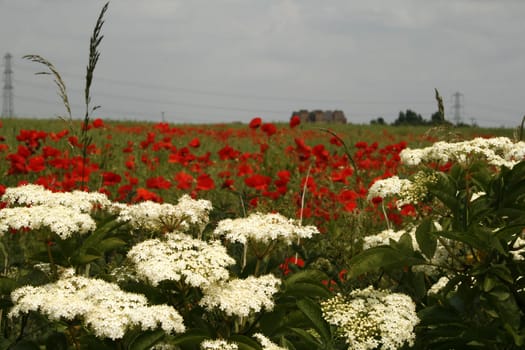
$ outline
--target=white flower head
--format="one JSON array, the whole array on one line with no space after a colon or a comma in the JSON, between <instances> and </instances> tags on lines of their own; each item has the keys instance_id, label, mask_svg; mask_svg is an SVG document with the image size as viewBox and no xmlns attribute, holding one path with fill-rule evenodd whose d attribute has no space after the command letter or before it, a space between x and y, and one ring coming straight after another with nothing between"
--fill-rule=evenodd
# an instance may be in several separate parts
<instances>
[{"instance_id":1,"label":"white flower head","mask_svg":"<svg viewBox=\"0 0 525 350\"><path fill-rule=\"evenodd\" d=\"M66 239L76 233L85 234L96 229L96 223L90 215L73 208L67 207L51 207L39 205L28 207L23 207L5 208L0 211L0 236L11 230L32 230L47 229L56 234L62 239Z\"/></svg>"},{"instance_id":2,"label":"white flower head","mask_svg":"<svg viewBox=\"0 0 525 350\"><path fill-rule=\"evenodd\" d=\"M406 295L398 293L392 293L382 290L377 290L371 287L361 290L354 290L347 297L339 294L321 303L323 318L329 323L338 327L339 334L343 337L352 349L360 349L365 350L378 348L392 350L398 349L405 344L413 345L415 338L414 328L419 322L416 312L414 302Z\"/></svg>"},{"instance_id":3,"label":"white flower head","mask_svg":"<svg viewBox=\"0 0 525 350\"><path fill-rule=\"evenodd\" d=\"M215 339L217 340L204 340L200 345L201 350L238 350L238 348L237 344L228 342L224 340L220 339Z\"/></svg>"},{"instance_id":4,"label":"white flower head","mask_svg":"<svg viewBox=\"0 0 525 350\"><path fill-rule=\"evenodd\" d=\"M235 315L241 317L246 317L253 313L261 311L263 309L268 310L272 310L274 306L273 296L278 290L280 284L280 280L271 274L257 277L251 276L245 279L236 279L226 282L215 283L204 290L204 295L198 304L210 310L216 308L221 309L227 316Z\"/></svg>"},{"instance_id":5,"label":"white flower head","mask_svg":"<svg viewBox=\"0 0 525 350\"><path fill-rule=\"evenodd\" d=\"M145 297L139 294L124 292L115 284L109 283L99 279L92 279L80 276L66 275L56 282L37 287L25 286L15 290L10 294L14 305L9 313L9 317L14 317L32 311L39 312L53 320L65 319L70 320L81 318L87 327L91 328L96 336L105 338L118 339L123 337L128 329L137 326L144 330L160 328L169 333L180 333L185 331L181 315L172 307L165 305L155 305L149 306Z\"/></svg>"},{"instance_id":6,"label":"white flower head","mask_svg":"<svg viewBox=\"0 0 525 350\"><path fill-rule=\"evenodd\" d=\"M407 148L401 151L400 156L402 163L409 165L418 165L424 162L445 162L452 161L464 164L472 159L472 157L485 159L488 164L496 166L504 166L511 168L516 164L525 158L525 142L513 142L508 138L504 137L484 138L479 137L471 140L452 143L441 141L435 143L431 146L420 149L413 149Z\"/></svg>"},{"instance_id":7,"label":"white flower head","mask_svg":"<svg viewBox=\"0 0 525 350\"><path fill-rule=\"evenodd\" d=\"M154 231L174 231L172 230L186 231L192 226L197 226L201 231L209 223L209 214L212 209L212 205L210 201L206 200L194 200L188 195L183 195L179 200L177 204L159 203L148 201L138 203L130 205L115 203L113 208L119 215L117 220L122 221L129 222L134 229L142 229Z\"/></svg>"},{"instance_id":8,"label":"white flower head","mask_svg":"<svg viewBox=\"0 0 525 350\"><path fill-rule=\"evenodd\" d=\"M2 197L2 201L6 202L9 206L35 206L58 207L64 207L76 210L83 213L88 213L97 209L104 209L110 207L111 202L105 194L96 192L88 192L76 190L69 192L53 192L40 185L30 184L15 187L7 188L4 195Z\"/></svg>"},{"instance_id":9,"label":"white flower head","mask_svg":"<svg viewBox=\"0 0 525 350\"><path fill-rule=\"evenodd\" d=\"M263 350L286 350L286 348L281 347L270 341L267 337L260 333L255 333L254 336L262 346Z\"/></svg>"},{"instance_id":10,"label":"white flower head","mask_svg":"<svg viewBox=\"0 0 525 350\"><path fill-rule=\"evenodd\" d=\"M164 239L152 239L144 241L131 248L127 255L132 263L138 277L156 287L161 281L168 280L177 281L181 280L185 283L194 287L204 288L216 282L228 279L229 273L226 267L234 264L235 260L227 254L226 248L217 241L206 242L181 233L168 233Z\"/></svg>"},{"instance_id":11,"label":"white flower head","mask_svg":"<svg viewBox=\"0 0 525 350\"><path fill-rule=\"evenodd\" d=\"M442 276L438 281L431 286L427 292L428 295L435 295L439 293L448 283L450 280L450 278L446 276Z\"/></svg>"},{"instance_id":12,"label":"white flower head","mask_svg":"<svg viewBox=\"0 0 525 350\"><path fill-rule=\"evenodd\" d=\"M215 236L223 236L230 241L245 244L249 241L253 241L266 243L277 240L289 245L301 238L311 238L314 234L318 234L319 230L313 226L302 226L295 220L287 218L277 213L270 213L266 214L258 213L254 213L245 218L226 219L219 222L213 234Z\"/></svg>"}]
</instances>

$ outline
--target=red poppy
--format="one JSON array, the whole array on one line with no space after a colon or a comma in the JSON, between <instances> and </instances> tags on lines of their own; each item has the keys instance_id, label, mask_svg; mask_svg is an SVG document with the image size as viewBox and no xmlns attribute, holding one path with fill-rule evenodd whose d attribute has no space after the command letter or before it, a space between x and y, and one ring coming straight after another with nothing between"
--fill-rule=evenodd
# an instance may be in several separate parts
<instances>
[{"instance_id":1,"label":"red poppy","mask_svg":"<svg viewBox=\"0 0 525 350\"><path fill-rule=\"evenodd\" d=\"M163 201L161 197L155 193L151 192L146 189L142 188L137 188L137 193L135 197L133 199L134 202L149 201L157 202L158 203L162 203Z\"/></svg>"},{"instance_id":2,"label":"red poppy","mask_svg":"<svg viewBox=\"0 0 525 350\"><path fill-rule=\"evenodd\" d=\"M289 273L293 271L290 269L290 265L294 265L301 268L304 267L305 263L304 260L299 257L292 256L285 259L284 263L279 266L285 276L289 274Z\"/></svg>"},{"instance_id":3,"label":"red poppy","mask_svg":"<svg viewBox=\"0 0 525 350\"><path fill-rule=\"evenodd\" d=\"M252 119L249 124L249 128L254 129L256 129L260 127L262 123L262 119L260 117L256 117Z\"/></svg>"},{"instance_id":4,"label":"red poppy","mask_svg":"<svg viewBox=\"0 0 525 350\"><path fill-rule=\"evenodd\" d=\"M221 188L230 189L230 190L234 190L234 180L230 179L225 179L222 185L221 184Z\"/></svg>"},{"instance_id":5,"label":"red poppy","mask_svg":"<svg viewBox=\"0 0 525 350\"><path fill-rule=\"evenodd\" d=\"M343 144L340 139L334 136L332 137L331 137L329 142L334 145L337 146L342 146Z\"/></svg>"},{"instance_id":6,"label":"red poppy","mask_svg":"<svg viewBox=\"0 0 525 350\"><path fill-rule=\"evenodd\" d=\"M170 181L166 180L163 176L159 176L157 177L153 177L146 180L146 185L148 188L155 189L167 189L171 188L172 185Z\"/></svg>"},{"instance_id":7,"label":"red poppy","mask_svg":"<svg viewBox=\"0 0 525 350\"><path fill-rule=\"evenodd\" d=\"M181 171L176 174L175 174L174 178L177 183L177 188L183 190L187 190L191 188L194 180L193 176L183 171Z\"/></svg>"},{"instance_id":8,"label":"red poppy","mask_svg":"<svg viewBox=\"0 0 525 350\"><path fill-rule=\"evenodd\" d=\"M246 185L253 188L257 190L266 190L271 182L272 181L271 177L263 175L257 174L255 174L245 179L244 181Z\"/></svg>"},{"instance_id":9,"label":"red poppy","mask_svg":"<svg viewBox=\"0 0 525 350\"><path fill-rule=\"evenodd\" d=\"M197 190L202 190L206 191L207 190L211 190L215 188L215 184L212 178L207 174L202 174L197 177L197 184L195 188Z\"/></svg>"},{"instance_id":10,"label":"red poppy","mask_svg":"<svg viewBox=\"0 0 525 350\"><path fill-rule=\"evenodd\" d=\"M188 145L191 147L196 148L198 148L200 145L200 140L197 138L195 138L191 140Z\"/></svg>"},{"instance_id":11,"label":"red poppy","mask_svg":"<svg viewBox=\"0 0 525 350\"><path fill-rule=\"evenodd\" d=\"M92 124L93 128L103 128L105 126L103 120L99 118L98 118L94 120L93 120Z\"/></svg>"},{"instance_id":12,"label":"red poppy","mask_svg":"<svg viewBox=\"0 0 525 350\"><path fill-rule=\"evenodd\" d=\"M237 175L240 176L244 176L250 174L252 174L254 171L252 167L248 164L244 163L241 163L240 165L239 163Z\"/></svg>"},{"instance_id":13,"label":"red poppy","mask_svg":"<svg viewBox=\"0 0 525 350\"><path fill-rule=\"evenodd\" d=\"M103 186L112 186L120 183L122 179L123 178L119 175L115 173L111 172L104 172L102 173L103 181Z\"/></svg>"},{"instance_id":14,"label":"red poppy","mask_svg":"<svg viewBox=\"0 0 525 350\"><path fill-rule=\"evenodd\" d=\"M261 130L267 134L269 136L271 136L277 132L277 129L275 125L270 123L266 123L261 126Z\"/></svg>"},{"instance_id":15,"label":"red poppy","mask_svg":"<svg viewBox=\"0 0 525 350\"><path fill-rule=\"evenodd\" d=\"M301 119L300 118L298 115L293 115L290 120L290 128L294 128L295 127L301 123Z\"/></svg>"},{"instance_id":16,"label":"red poppy","mask_svg":"<svg viewBox=\"0 0 525 350\"><path fill-rule=\"evenodd\" d=\"M232 148L231 146L227 145L218 151L219 158L222 160L235 159L240 155L240 152Z\"/></svg>"}]
</instances>

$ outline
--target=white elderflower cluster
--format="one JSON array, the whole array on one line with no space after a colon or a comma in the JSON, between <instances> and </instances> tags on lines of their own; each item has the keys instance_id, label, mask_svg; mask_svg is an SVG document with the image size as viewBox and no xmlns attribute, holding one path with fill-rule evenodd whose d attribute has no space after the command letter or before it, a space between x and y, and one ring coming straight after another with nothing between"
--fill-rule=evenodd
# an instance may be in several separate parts
<instances>
[{"instance_id":1,"label":"white elderflower cluster","mask_svg":"<svg viewBox=\"0 0 525 350\"><path fill-rule=\"evenodd\" d=\"M280 280L271 274L257 277L251 276L245 279L236 279L226 282L220 282L213 284L204 290L204 295L198 304L210 310L217 308L224 312L226 315L244 317L248 316L263 309L268 310L272 310L274 306L273 296L278 290L280 284Z\"/></svg>"},{"instance_id":2,"label":"white elderflower cluster","mask_svg":"<svg viewBox=\"0 0 525 350\"><path fill-rule=\"evenodd\" d=\"M196 201L186 194L181 197L177 204L159 203L148 201L130 205L115 203L113 209L119 213L118 220L129 222L132 227L136 229L143 229L155 231L171 231L176 230L185 231L189 229L192 224L198 227L202 230L209 223L209 214L213 208L210 201L201 199Z\"/></svg>"},{"instance_id":3,"label":"white elderflower cluster","mask_svg":"<svg viewBox=\"0 0 525 350\"><path fill-rule=\"evenodd\" d=\"M424 199L428 192L428 185L437 181L436 174L420 171L413 176L412 180L406 179L401 179L397 176L393 176L389 178L377 180L369 189L367 199L370 200L376 197L384 198L391 197L395 197L397 207L399 208L406 204L415 204Z\"/></svg>"},{"instance_id":4,"label":"white elderflower cluster","mask_svg":"<svg viewBox=\"0 0 525 350\"><path fill-rule=\"evenodd\" d=\"M34 230L47 229L56 234L62 239L66 239L76 233L85 234L96 229L96 222L87 214L73 208L55 206L51 207L40 205L39 206L6 208L0 210L0 236L11 230L19 230L23 229Z\"/></svg>"},{"instance_id":5,"label":"white elderflower cluster","mask_svg":"<svg viewBox=\"0 0 525 350\"><path fill-rule=\"evenodd\" d=\"M413 149L407 148L401 151L400 156L402 163L409 165L418 165L423 162L430 162L434 161L441 162L445 162L452 161L464 164L473 157L481 157L486 160L489 164L497 166L504 166L511 168L516 164L525 158L525 142L512 142L509 138L503 137L497 137L493 138L475 138L471 140L453 143L449 143L441 141L435 143L431 146L420 149Z\"/></svg>"},{"instance_id":6,"label":"white elderflower cluster","mask_svg":"<svg viewBox=\"0 0 525 350\"><path fill-rule=\"evenodd\" d=\"M450 246L446 247L442 244L452 243L450 240L443 238L442 240L438 241L434 255L428 259L428 264L424 265L417 265L412 267L413 272L422 272L430 276L435 276L440 274L439 266L454 266L458 263L451 257L450 253L457 252L460 256L461 247L454 247ZM377 246L390 245L391 240L397 242L406 233L408 233L411 239L413 250L421 252L415 235L416 227L410 227L412 228L402 229L397 231L390 229L386 229L375 235L367 236L363 238L363 250L369 249ZM440 225L434 221L434 225L438 231L441 229Z\"/></svg>"},{"instance_id":7,"label":"white elderflower cluster","mask_svg":"<svg viewBox=\"0 0 525 350\"><path fill-rule=\"evenodd\" d=\"M401 179L397 176L393 176L388 178L378 180L372 184L369 189L367 199L370 200L376 197L385 198L393 196L396 196L405 191L409 191L412 185L411 181L407 179Z\"/></svg>"},{"instance_id":8,"label":"white elderflower cluster","mask_svg":"<svg viewBox=\"0 0 525 350\"><path fill-rule=\"evenodd\" d=\"M229 273L226 267L235 263L234 259L227 254L226 248L217 241L206 242L181 233L169 233L162 239L152 239L144 241L131 248L127 256L132 263L139 279L146 280L154 286L165 280L181 281L191 286L204 288L216 282L228 279Z\"/></svg>"},{"instance_id":9,"label":"white elderflower cluster","mask_svg":"<svg viewBox=\"0 0 525 350\"><path fill-rule=\"evenodd\" d=\"M314 234L318 234L319 230L313 226L302 226L295 220L289 219L278 213L270 213L266 214L258 213L254 213L245 218L227 219L220 221L213 233L214 236L223 236L230 241L245 244L249 241L253 241L266 243L278 240L288 245L300 238L311 238Z\"/></svg>"},{"instance_id":10,"label":"white elderflower cluster","mask_svg":"<svg viewBox=\"0 0 525 350\"><path fill-rule=\"evenodd\" d=\"M513 259L517 261L521 260L525 260L524 256L525 254L525 239L521 238L522 237L517 237L517 238L513 245L513 250L510 250L510 254L512 255Z\"/></svg>"},{"instance_id":11,"label":"white elderflower cluster","mask_svg":"<svg viewBox=\"0 0 525 350\"><path fill-rule=\"evenodd\" d=\"M88 192L75 190L71 192L53 192L40 185L30 184L17 187L7 188L4 195L2 197L2 201L6 202L9 206L19 205L24 206L64 207L74 209L83 213L88 213L95 209L101 209L108 208L112 203L105 194L96 192Z\"/></svg>"},{"instance_id":12,"label":"white elderflower cluster","mask_svg":"<svg viewBox=\"0 0 525 350\"><path fill-rule=\"evenodd\" d=\"M391 240L395 241L397 242L404 234L408 232L412 240L413 250L419 250L415 235L415 228L411 228L410 230L400 230L396 231L392 229L386 229L375 235L367 236L363 238L363 250L370 249L370 248L385 245L389 245Z\"/></svg>"},{"instance_id":13,"label":"white elderflower cluster","mask_svg":"<svg viewBox=\"0 0 525 350\"><path fill-rule=\"evenodd\" d=\"M438 281L431 286L427 292L428 295L436 295L447 285L450 280L450 278L446 276L442 276Z\"/></svg>"},{"instance_id":14,"label":"white elderflower cluster","mask_svg":"<svg viewBox=\"0 0 525 350\"><path fill-rule=\"evenodd\" d=\"M217 340L204 340L200 345L201 350L238 350L238 346L234 343L230 343L224 340L220 339L215 339Z\"/></svg>"},{"instance_id":15,"label":"white elderflower cluster","mask_svg":"<svg viewBox=\"0 0 525 350\"><path fill-rule=\"evenodd\" d=\"M262 346L262 350L286 350L286 348L280 347L274 343L270 341L267 337L260 333L256 333L252 336L254 336Z\"/></svg>"},{"instance_id":16,"label":"white elderflower cluster","mask_svg":"<svg viewBox=\"0 0 525 350\"><path fill-rule=\"evenodd\" d=\"M339 294L321 303L323 318L329 323L338 327L339 334L344 337L350 348L360 350L376 349L395 350L406 344L412 346L415 339L414 327L419 323L414 303L409 296L398 293L392 293L382 290L377 290L371 287L361 290L354 290L347 297Z\"/></svg>"},{"instance_id":17,"label":"white elderflower cluster","mask_svg":"<svg viewBox=\"0 0 525 350\"><path fill-rule=\"evenodd\" d=\"M149 305L145 296L139 294L124 292L117 285L98 279L93 279L65 274L57 282L36 287L32 286L25 286L12 291L11 296L14 305L8 316L12 318L31 311L42 313L52 320L72 320L78 318L99 337L105 338L118 339L123 337L128 329L135 327L139 327L144 330L151 330L159 327L168 333L180 333L185 331L182 317L175 309L167 305Z\"/></svg>"},{"instance_id":18,"label":"white elderflower cluster","mask_svg":"<svg viewBox=\"0 0 525 350\"><path fill-rule=\"evenodd\" d=\"M230 343L225 340L219 339L212 339L214 340L206 339L208 340L204 340L201 344L201 350L236 350L240 348L234 343Z\"/></svg>"}]
</instances>

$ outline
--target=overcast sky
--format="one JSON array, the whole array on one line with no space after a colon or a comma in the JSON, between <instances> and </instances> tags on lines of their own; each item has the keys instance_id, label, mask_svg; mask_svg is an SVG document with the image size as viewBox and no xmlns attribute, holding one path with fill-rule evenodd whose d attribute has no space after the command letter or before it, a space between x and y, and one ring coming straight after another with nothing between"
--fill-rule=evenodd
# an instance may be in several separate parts
<instances>
[{"instance_id":1,"label":"overcast sky","mask_svg":"<svg viewBox=\"0 0 525 350\"><path fill-rule=\"evenodd\" d=\"M268 121L287 121L295 109L342 109L351 123L366 123L380 116L388 122L394 121L401 110L412 109L428 120L437 109L433 88L438 89L444 100L447 119L454 120L454 103L459 102L462 121L487 126L518 126L525 111L525 0L387 0L378 1L326 0L112 0L105 18L100 61L96 68L92 91L93 103L102 106L93 117L161 121L198 123L248 121L257 115ZM65 79L75 116L84 117L83 91L90 36L105 0L0 0L0 54L12 53L15 113L19 116L52 117L64 113L51 78L34 75L45 67L20 58L26 54L39 54L53 63ZM459 101L452 99L456 92L461 93Z\"/></svg>"}]
</instances>

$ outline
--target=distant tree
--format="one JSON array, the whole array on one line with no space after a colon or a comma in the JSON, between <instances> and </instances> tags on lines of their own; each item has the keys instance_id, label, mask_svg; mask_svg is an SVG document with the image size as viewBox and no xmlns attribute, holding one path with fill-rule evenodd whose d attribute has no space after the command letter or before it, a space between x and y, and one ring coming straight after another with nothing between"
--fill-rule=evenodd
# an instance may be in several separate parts
<instances>
[{"instance_id":1,"label":"distant tree","mask_svg":"<svg viewBox=\"0 0 525 350\"><path fill-rule=\"evenodd\" d=\"M386 123L384 119L382 118L384 117L379 117L376 119L372 119L370 122L370 124L375 125L385 125Z\"/></svg>"},{"instance_id":2,"label":"distant tree","mask_svg":"<svg viewBox=\"0 0 525 350\"><path fill-rule=\"evenodd\" d=\"M394 122L393 125L397 126L404 125L424 125L428 124L423 118L421 115L407 108L406 112L400 111L398 117Z\"/></svg>"},{"instance_id":3,"label":"distant tree","mask_svg":"<svg viewBox=\"0 0 525 350\"><path fill-rule=\"evenodd\" d=\"M430 123L434 125L445 125L443 124L451 125L451 123L444 119L444 118L441 112L439 111L437 111L431 115L431 119Z\"/></svg>"}]
</instances>

